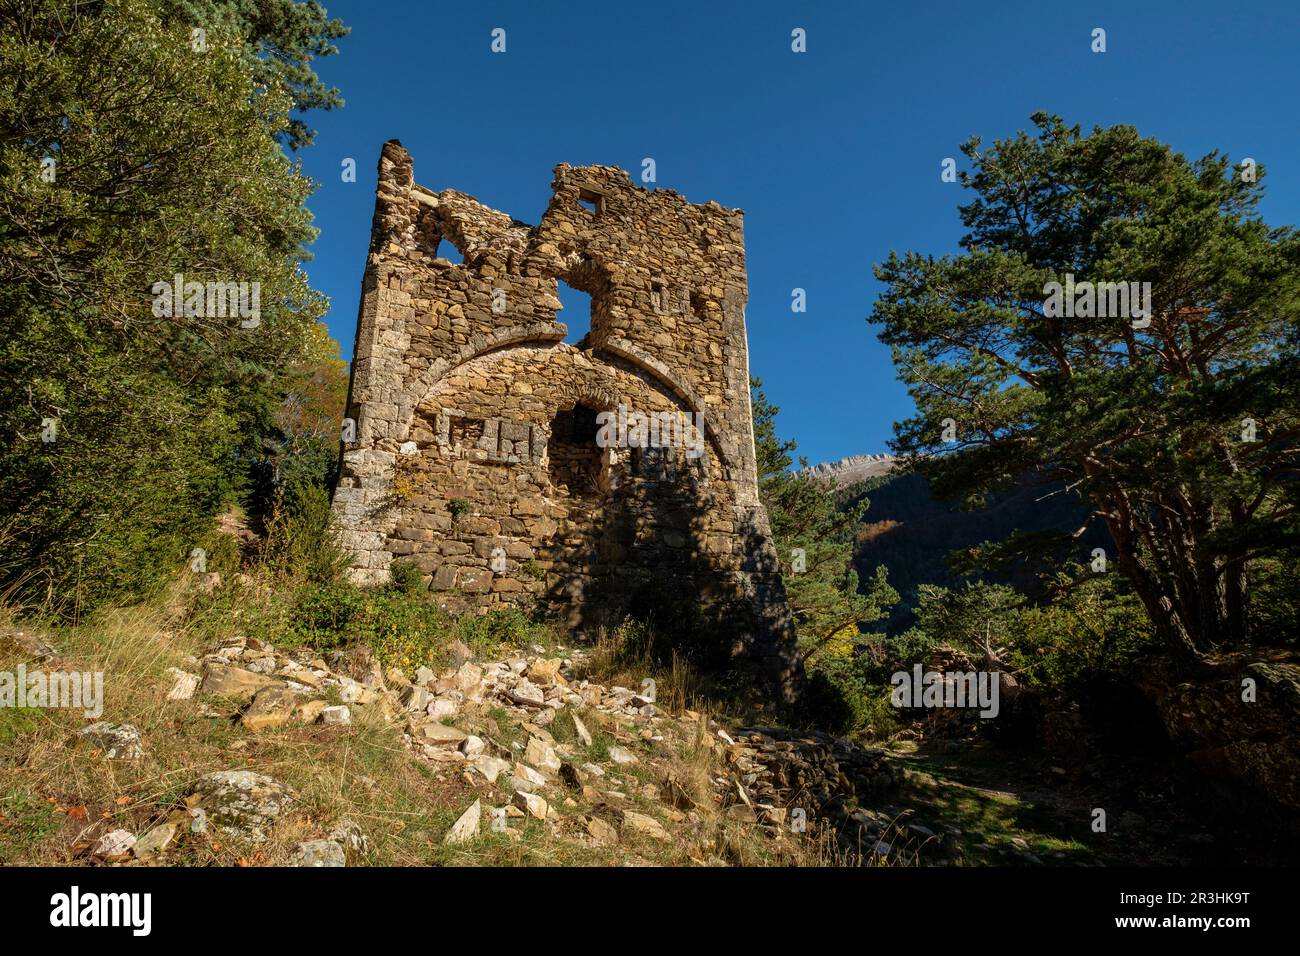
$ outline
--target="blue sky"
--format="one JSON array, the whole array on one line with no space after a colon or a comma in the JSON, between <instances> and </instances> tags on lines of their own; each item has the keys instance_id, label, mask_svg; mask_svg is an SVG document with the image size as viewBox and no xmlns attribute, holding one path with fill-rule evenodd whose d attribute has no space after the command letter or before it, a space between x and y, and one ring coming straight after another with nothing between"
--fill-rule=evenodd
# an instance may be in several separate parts
<instances>
[{"instance_id":1,"label":"blue sky","mask_svg":"<svg viewBox=\"0 0 1300 956\"><path fill-rule=\"evenodd\" d=\"M1263 215L1273 225L1300 223L1300 117L1300 2L1272 0L1236 7L1219 2L815 3L742 2L450 3L433 0L324 0L329 12L352 27L337 56L318 61L318 73L348 101L343 109L307 117L320 133L302 158L306 172L321 184L310 204L321 232L308 270L314 286L331 297L329 328L350 358L373 206L375 167L382 142L398 137L414 156L416 180L432 189L457 188L526 222L537 222L546 206L554 165L612 163L638 173L646 156L655 159L658 187L744 209L750 296L747 310L751 369L782 410L777 425L811 463L884 449L894 423L913 408L867 318L879 288L870 269L892 249L940 253L955 251L962 232L956 209L966 190L940 181L940 163L974 133L988 142L1029 126L1029 113L1046 109L1086 128L1126 122L1196 158L1214 148L1268 167ZM807 313L791 313L791 289L807 292ZM1106 29L1107 52L1090 52L1093 28ZM491 30L506 29L506 53L491 53ZM791 30L806 30L807 53L791 52ZM357 182L341 182L341 163L356 159ZM569 293L567 323L582 305Z\"/></svg>"}]
</instances>

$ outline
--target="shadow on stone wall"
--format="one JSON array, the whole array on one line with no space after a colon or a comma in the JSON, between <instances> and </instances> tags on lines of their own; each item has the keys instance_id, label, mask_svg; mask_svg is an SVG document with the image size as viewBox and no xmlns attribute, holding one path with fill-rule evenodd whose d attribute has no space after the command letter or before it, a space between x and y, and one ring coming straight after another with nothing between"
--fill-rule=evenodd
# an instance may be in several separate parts
<instances>
[{"instance_id":1,"label":"shadow on stone wall","mask_svg":"<svg viewBox=\"0 0 1300 956\"><path fill-rule=\"evenodd\" d=\"M555 579L547 598L564 614L570 629L591 639L620 631L622 657L665 671L686 665L706 697L771 713L773 702L791 698L799 673L791 648L783 656L783 628L791 628L777 557L755 510L742 515L733 535L720 535L708 525L720 513L702 466L675 449L634 449L609 495L583 517L582 544L563 548L563 563L586 570ZM573 524L562 525L555 537L562 539L577 530Z\"/></svg>"}]
</instances>

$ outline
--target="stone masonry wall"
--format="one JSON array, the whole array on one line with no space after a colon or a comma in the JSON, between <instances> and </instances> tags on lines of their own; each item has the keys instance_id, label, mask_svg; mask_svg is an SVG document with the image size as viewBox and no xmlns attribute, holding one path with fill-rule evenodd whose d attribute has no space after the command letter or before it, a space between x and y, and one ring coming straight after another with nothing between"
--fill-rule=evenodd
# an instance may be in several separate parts
<instances>
[{"instance_id":1,"label":"stone masonry wall","mask_svg":"<svg viewBox=\"0 0 1300 956\"><path fill-rule=\"evenodd\" d=\"M583 625L647 587L734 610L747 635L735 652L762 662L785 685L797 678L792 627L764 510L758 502L744 314L746 283L741 212L714 204L692 205L672 190L641 190L618 168L557 166L548 210L534 228L452 189L435 193L414 182L412 159L394 140L382 150L371 244L365 272L348 407L356 434L346 436L334 505L355 581L380 584L396 559L414 562L449 607L539 600L568 610L572 624ZM704 450L597 446L594 415L620 409L703 418ZM557 320L559 279L591 295L591 331L577 347L562 342L568 330ZM461 264L438 256L443 240L462 252Z\"/></svg>"}]
</instances>

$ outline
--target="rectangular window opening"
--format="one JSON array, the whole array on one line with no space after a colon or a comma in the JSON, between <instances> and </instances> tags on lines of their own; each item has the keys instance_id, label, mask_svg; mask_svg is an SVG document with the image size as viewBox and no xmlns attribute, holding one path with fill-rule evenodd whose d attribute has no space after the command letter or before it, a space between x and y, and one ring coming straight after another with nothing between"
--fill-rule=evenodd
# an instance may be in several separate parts
<instances>
[{"instance_id":1,"label":"rectangular window opening","mask_svg":"<svg viewBox=\"0 0 1300 956\"><path fill-rule=\"evenodd\" d=\"M689 296L691 312L696 317L700 319L706 318L707 312L707 298L701 290L691 290Z\"/></svg>"},{"instance_id":2,"label":"rectangular window opening","mask_svg":"<svg viewBox=\"0 0 1300 956\"><path fill-rule=\"evenodd\" d=\"M594 216L598 216L604 212L604 199L603 195L595 191L586 189L580 189L578 199L579 205L581 206Z\"/></svg>"}]
</instances>

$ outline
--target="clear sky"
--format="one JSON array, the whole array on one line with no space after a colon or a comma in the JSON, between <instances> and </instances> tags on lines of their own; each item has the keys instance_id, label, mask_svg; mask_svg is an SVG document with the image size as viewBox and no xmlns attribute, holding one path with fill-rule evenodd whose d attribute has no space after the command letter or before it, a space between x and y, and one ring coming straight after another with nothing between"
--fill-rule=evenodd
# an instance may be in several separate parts
<instances>
[{"instance_id":1,"label":"clear sky","mask_svg":"<svg viewBox=\"0 0 1300 956\"><path fill-rule=\"evenodd\" d=\"M308 116L320 135L303 156L305 171L321 184L310 204L321 232L308 270L314 286L332 299L329 327L350 358L372 213L376 162L383 141L398 137L414 156L416 181L432 189L457 188L523 221L537 223L548 201L553 168L557 163L619 165L638 178L644 157L655 159L658 186L744 210L749 282L750 368L782 410L778 427L812 463L884 449L893 424L913 409L867 319L878 288L870 267L890 251L955 252L962 232L956 209L966 190L940 180L941 163L974 133L989 142L1030 126L1029 114L1042 108L1088 128L1127 122L1196 158L1215 148L1268 167L1263 215L1273 225L1300 223L1300 1L1266 0L1238 5L1216 2L819 2L567 2L455 3L438 0L325 0L326 8L353 28L335 56L318 62L318 73L348 101L342 110ZM583 305L570 293L560 319L572 325ZM806 289L807 312L791 312L791 289ZM339 175L345 158L356 159L357 182L345 183ZM793 29L806 30L807 53L791 52ZM506 53L491 52L491 31L506 30ZM1106 53L1090 51L1095 27L1106 30Z\"/></svg>"}]
</instances>

